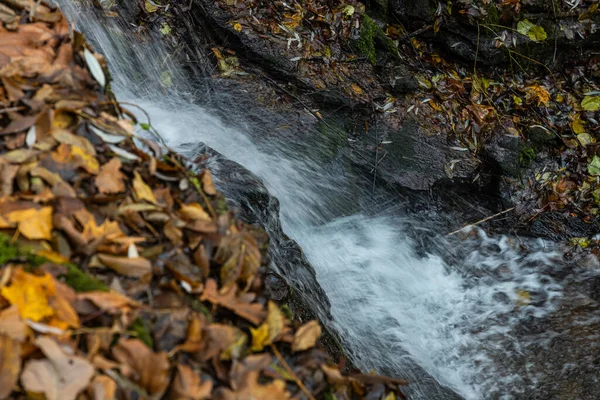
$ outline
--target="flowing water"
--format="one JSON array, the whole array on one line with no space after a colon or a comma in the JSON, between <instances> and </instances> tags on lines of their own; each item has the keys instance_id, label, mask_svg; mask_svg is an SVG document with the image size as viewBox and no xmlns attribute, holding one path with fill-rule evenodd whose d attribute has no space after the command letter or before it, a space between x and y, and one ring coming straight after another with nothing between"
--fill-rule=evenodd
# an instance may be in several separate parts
<instances>
[{"instance_id":1,"label":"flowing water","mask_svg":"<svg viewBox=\"0 0 600 400\"><path fill-rule=\"evenodd\" d=\"M442 384L466 399L499 398L519 398L545 376L526 357L532 349L544 349L552 335L520 335L515 333L521 325L546 316L556 308L564 292L561 284L544 272L552 269L561 257L542 240L528 242L529 251L524 252L515 238L492 238L476 230L468 240L448 242L444 236L435 234L436 224L418 226L435 238L436 245L417 254L415 241L405 233L408 226L415 227L415 219L403 211L402 203L384 194L373 193L370 184L357 184L361 177L354 176L335 161L321 162L318 146L292 145L274 135L258 140L244 126L244 110L236 109L235 101L222 102L229 108L219 110L219 96L210 102L211 93L201 81L189 83L189 76L171 63L171 58L160 45L160 39L142 43L133 33L134 27L121 25L118 18L97 18L92 10L67 0L61 0L64 12L108 60L118 99L140 105L152 118L151 122L173 148L186 152L190 150L184 143L203 142L255 173L281 202L281 217L284 231L301 245L331 303L334 325L357 366L409 378L414 382L408 392L413 399L447 399L449 395L441 389ZM231 115L237 123L224 122L215 110ZM269 125L268 110L258 117ZM518 363L510 361L523 356L526 360Z\"/></svg>"}]
</instances>

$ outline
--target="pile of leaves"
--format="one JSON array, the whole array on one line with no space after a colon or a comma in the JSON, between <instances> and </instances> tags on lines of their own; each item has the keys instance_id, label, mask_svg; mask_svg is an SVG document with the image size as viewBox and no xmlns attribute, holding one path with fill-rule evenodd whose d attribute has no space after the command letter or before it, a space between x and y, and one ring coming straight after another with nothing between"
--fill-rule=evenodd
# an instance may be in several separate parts
<instances>
[{"instance_id":1,"label":"pile of leaves","mask_svg":"<svg viewBox=\"0 0 600 400\"><path fill-rule=\"evenodd\" d=\"M46 3L32 0L1 0L0 9L0 175L0 398L44 398L48 400L99 399L287 399L291 398L392 399L403 396L399 388L405 381L357 373L343 376L318 343L322 328L316 320L301 324L264 295L265 238L236 220L215 188L208 169L193 173L185 159L141 135L144 127L112 97L104 58L93 52L80 34L72 32L61 11Z\"/></svg>"}]
</instances>

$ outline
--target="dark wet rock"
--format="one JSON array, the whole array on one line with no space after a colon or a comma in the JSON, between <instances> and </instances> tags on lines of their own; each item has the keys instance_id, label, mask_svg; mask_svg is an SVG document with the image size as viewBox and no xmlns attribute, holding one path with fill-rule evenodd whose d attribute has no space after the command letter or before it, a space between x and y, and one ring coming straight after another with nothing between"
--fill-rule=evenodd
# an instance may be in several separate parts
<instances>
[{"instance_id":1,"label":"dark wet rock","mask_svg":"<svg viewBox=\"0 0 600 400\"><path fill-rule=\"evenodd\" d=\"M488 142L484 146L486 161L493 165L497 165L503 173L512 176L518 176L521 172L523 160L522 160L525 147L521 138L516 136L500 135L496 135Z\"/></svg>"},{"instance_id":2,"label":"dark wet rock","mask_svg":"<svg viewBox=\"0 0 600 400\"><path fill-rule=\"evenodd\" d=\"M402 64L387 64L378 73L380 79L390 88L390 92L394 95L399 95L413 92L417 90L419 86L417 81L414 77L414 72L412 71L406 66Z\"/></svg>"},{"instance_id":3,"label":"dark wet rock","mask_svg":"<svg viewBox=\"0 0 600 400\"><path fill-rule=\"evenodd\" d=\"M289 288L288 286L282 277L275 273L266 274L264 282L265 286L265 290L268 296L272 299L276 301L281 301L287 297L289 293Z\"/></svg>"},{"instance_id":4,"label":"dark wet rock","mask_svg":"<svg viewBox=\"0 0 600 400\"><path fill-rule=\"evenodd\" d=\"M381 180L392 186L398 186L412 190L429 190L436 182L453 179L458 180L472 178L477 168L477 164L471 158L467 152L454 150L448 145L446 137L439 135L428 136L421 129L419 121L408 119L398 128L387 127L383 124L379 125L382 129L373 129L360 136L351 147L347 147L343 150L353 162Z\"/></svg>"}]
</instances>

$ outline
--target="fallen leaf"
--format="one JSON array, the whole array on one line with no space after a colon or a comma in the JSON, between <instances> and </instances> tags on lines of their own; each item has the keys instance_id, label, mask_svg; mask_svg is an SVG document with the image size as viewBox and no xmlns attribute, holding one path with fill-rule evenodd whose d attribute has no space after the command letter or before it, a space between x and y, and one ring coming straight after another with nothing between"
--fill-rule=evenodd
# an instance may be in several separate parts
<instances>
[{"instance_id":1,"label":"fallen leaf","mask_svg":"<svg viewBox=\"0 0 600 400\"><path fill-rule=\"evenodd\" d=\"M596 176L600 175L600 157L596 155L595 154L592 160L588 165L588 174Z\"/></svg>"},{"instance_id":2,"label":"fallen leaf","mask_svg":"<svg viewBox=\"0 0 600 400\"><path fill-rule=\"evenodd\" d=\"M160 394L164 392L169 385L170 377L170 365L166 352L155 353L150 349L139 339L120 339L118 343L113 347L112 351L115 358L121 363L126 365L137 373L132 379L148 392L149 394L154 395L158 398Z\"/></svg>"},{"instance_id":3,"label":"fallen leaf","mask_svg":"<svg viewBox=\"0 0 600 400\"><path fill-rule=\"evenodd\" d=\"M239 279L244 279L248 284L252 281L260 266L261 262L261 253L255 238L247 232L241 232L224 238L223 239L215 256L216 261L223 263L220 272L221 281L223 286L227 286L233 283Z\"/></svg>"},{"instance_id":4,"label":"fallen leaf","mask_svg":"<svg viewBox=\"0 0 600 400\"><path fill-rule=\"evenodd\" d=\"M100 85L103 89L106 84L106 79L104 73L100 64L94 55L86 48L84 50L84 58L89 69L92 75Z\"/></svg>"},{"instance_id":5,"label":"fallen leaf","mask_svg":"<svg viewBox=\"0 0 600 400\"><path fill-rule=\"evenodd\" d=\"M0 399L5 399L9 397L17 382L21 368L21 344L17 341L5 335L0 335Z\"/></svg>"},{"instance_id":6,"label":"fallen leaf","mask_svg":"<svg viewBox=\"0 0 600 400\"><path fill-rule=\"evenodd\" d=\"M600 109L600 96L585 96L581 102L581 106L584 110L589 111L596 111Z\"/></svg>"},{"instance_id":7,"label":"fallen leaf","mask_svg":"<svg viewBox=\"0 0 600 400\"><path fill-rule=\"evenodd\" d=\"M152 274L152 265L150 261L141 257L131 258L114 256L106 254L98 254L99 260L104 264L115 271L124 276L141 278Z\"/></svg>"},{"instance_id":8,"label":"fallen leaf","mask_svg":"<svg viewBox=\"0 0 600 400\"><path fill-rule=\"evenodd\" d=\"M208 221L212 220L209 214L204 210L200 204L196 203L191 203L189 204L185 204L181 206L179 213L183 219L190 220L204 220Z\"/></svg>"},{"instance_id":9,"label":"fallen leaf","mask_svg":"<svg viewBox=\"0 0 600 400\"><path fill-rule=\"evenodd\" d=\"M96 375L93 380L89 387L88 391L90 396L94 400L114 400L116 397L117 385L115 381L109 377L105 375Z\"/></svg>"},{"instance_id":10,"label":"fallen leaf","mask_svg":"<svg viewBox=\"0 0 600 400\"><path fill-rule=\"evenodd\" d=\"M243 353L244 348L247 341L247 337L245 333L237 327L223 324L210 324L206 329L207 343L204 351L202 355L205 360L217 357L222 360L239 359Z\"/></svg>"},{"instance_id":11,"label":"fallen leaf","mask_svg":"<svg viewBox=\"0 0 600 400\"><path fill-rule=\"evenodd\" d=\"M171 400L195 400L210 399L213 385L212 381L209 380L202 382L200 376L192 370L189 366L183 365L177 365L177 373L173 382L168 398Z\"/></svg>"},{"instance_id":12,"label":"fallen leaf","mask_svg":"<svg viewBox=\"0 0 600 400\"><path fill-rule=\"evenodd\" d=\"M122 164L118 158L114 157L107 163L100 167L100 172L95 178L95 183L100 193L104 194L119 193L127 190L123 181L124 177L123 173L120 170Z\"/></svg>"},{"instance_id":13,"label":"fallen leaf","mask_svg":"<svg viewBox=\"0 0 600 400\"><path fill-rule=\"evenodd\" d=\"M217 192L213 182L212 176L209 170L206 169L202 172L201 176L202 188L206 194L213 196L217 194Z\"/></svg>"},{"instance_id":14,"label":"fallen leaf","mask_svg":"<svg viewBox=\"0 0 600 400\"><path fill-rule=\"evenodd\" d=\"M42 277L24 272L21 268L17 268L14 272L11 281L10 287L2 287L1 292L2 296L7 299L10 303L17 306L19 311L20 316L24 319L30 319L33 321L39 321L54 314L54 310L50 306L48 302L48 296L55 296L55 290L53 277L49 274L44 274Z\"/></svg>"},{"instance_id":15,"label":"fallen leaf","mask_svg":"<svg viewBox=\"0 0 600 400\"><path fill-rule=\"evenodd\" d=\"M25 341L27 333L27 326L19 314L19 310L17 305L13 305L0 312L0 335L4 335L19 343Z\"/></svg>"},{"instance_id":16,"label":"fallen leaf","mask_svg":"<svg viewBox=\"0 0 600 400\"><path fill-rule=\"evenodd\" d=\"M215 393L214 398L225 400L260 399L279 400L286 400L290 398L290 394L286 389L286 383L282 380L277 379L267 383L260 383L260 379L261 371L269 365L271 361L271 357L266 354L247 356L242 362L235 362L230 372L231 390L226 388L219 388Z\"/></svg>"},{"instance_id":17,"label":"fallen leaf","mask_svg":"<svg viewBox=\"0 0 600 400\"><path fill-rule=\"evenodd\" d=\"M77 298L81 300L88 300L104 311L108 311L112 313L119 312L128 307L137 307L139 304L133 300L121 294L114 292L86 292L77 294Z\"/></svg>"},{"instance_id":18,"label":"fallen leaf","mask_svg":"<svg viewBox=\"0 0 600 400\"><path fill-rule=\"evenodd\" d=\"M250 298L241 298L236 296L237 287L233 286L229 288L223 293L219 293L217 289L217 282L213 279L208 279L201 297L202 301L207 300L214 304L217 304L230 310L256 325L260 324L264 320L265 314L262 305L255 303L251 303L252 299Z\"/></svg>"},{"instance_id":19,"label":"fallen leaf","mask_svg":"<svg viewBox=\"0 0 600 400\"><path fill-rule=\"evenodd\" d=\"M14 211L5 216L9 222L18 224L18 231L27 238L32 240L39 239L51 240L52 224L52 207L43 207L39 209L32 208Z\"/></svg>"},{"instance_id":20,"label":"fallen leaf","mask_svg":"<svg viewBox=\"0 0 600 400\"><path fill-rule=\"evenodd\" d=\"M301 326L296 332L292 346L292 351L296 352L306 350L315 346L317 341L321 335L321 329L320 324L316 320L312 320Z\"/></svg>"},{"instance_id":21,"label":"fallen leaf","mask_svg":"<svg viewBox=\"0 0 600 400\"><path fill-rule=\"evenodd\" d=\"M138 201L145 200L153 204L157 204L157 201L151 189L144 181L140 174L136 171L134 171L134 175L133 186L136 197Z\"/></svg>"},{"instance_id":22,"label":"fallen leaf","mask_svg":"<svg viewBox=\"0 0 600 400\"><path fill-rule=\"evenodd\" d=\"M21 383L26 392L31 395L44 395L46 400L75 400L80 392L86 388L94 375L94 368L90 362L83 358L65 354L58 344L51 338L43 336L36 339L35 343L47 358L38 360L31 360L26 363L21 378Z\"/></svg>"}]
</instances>

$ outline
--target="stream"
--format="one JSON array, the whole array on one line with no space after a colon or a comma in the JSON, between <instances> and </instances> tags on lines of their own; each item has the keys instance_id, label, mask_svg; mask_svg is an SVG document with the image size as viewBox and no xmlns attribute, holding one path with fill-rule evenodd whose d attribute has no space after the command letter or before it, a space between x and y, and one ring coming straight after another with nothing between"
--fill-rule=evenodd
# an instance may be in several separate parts
<instances>
[{"instance_id":1,"label":"stream","mask_svg":"<svg viewBox=\"0 0 600 400\"><path fill-rule=\"evenodd\" d=\"M576 285L562 260L562 250L540 239L525 240L512 237L492 237L474 229L468 239L447 238L429 215L409 215L402 201L353 173L339 157L322 158L324 151L315 140L291 144L289 138L262 134L275 129L273 112L236 102L231 93L216 93L204 84L210 77L198 76L197 82L189 82L189 75L175 65L158 38L150 42L140 41L134 33L135 27L122 25L121 19L98 16L96 11L70 0L59 0L64 12L100 53L107 58L113 80L113 88L119 100L140 105L151 117L151 124L174 149L193 157L193 143L202 142L256 174L280 203L280 214L283 230L301 246L331 304L332 326L355 365L368 372L372 370L408 379L412 382L406 392L411 399L487 398L532 399L548 383L597 363L597 359L583 359L588 341L577 341L582 350L582 365L571 366L552 360L563 350L555 348L556 338L566 333L564 326L596 324L600 313L593 306L567 322L553 324L553 315L563 308L563 299L581 296L570 289ZM429 236L428 247L419 250L415 230ZM587 266L580 279L595 277L594 267ZM145 114L125 105L144 121ZM246 124L247 117L260 123ZM256 125L262 126L263 132L256 132ZM539 398L578 398L557 396ZM313 137L320 132L306 132Z\"/></svg>"}]
</instances>

